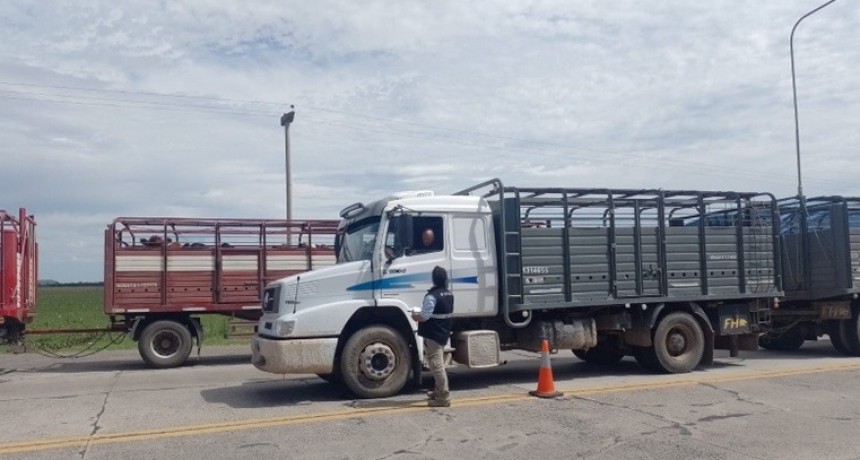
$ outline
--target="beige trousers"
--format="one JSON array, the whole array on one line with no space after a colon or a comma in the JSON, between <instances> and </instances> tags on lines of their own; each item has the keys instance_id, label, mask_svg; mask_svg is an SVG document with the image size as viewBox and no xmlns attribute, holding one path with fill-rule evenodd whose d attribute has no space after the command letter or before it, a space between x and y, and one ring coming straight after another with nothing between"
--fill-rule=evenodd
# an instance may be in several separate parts
<instances>
[{"instance_id":1,"label":"beige trousers","mask_svg":"<svg viewBox=\"0 0 860 460\"><path fill-rule=\"evenodd\" d=\"M450 396L447 375L444 363L444 345L430 339L424 339L425 355L428 362L428 366L432 373L435 381L435 385L434 389L437 400L449 400Z\"/></svg>"}]
</instances>

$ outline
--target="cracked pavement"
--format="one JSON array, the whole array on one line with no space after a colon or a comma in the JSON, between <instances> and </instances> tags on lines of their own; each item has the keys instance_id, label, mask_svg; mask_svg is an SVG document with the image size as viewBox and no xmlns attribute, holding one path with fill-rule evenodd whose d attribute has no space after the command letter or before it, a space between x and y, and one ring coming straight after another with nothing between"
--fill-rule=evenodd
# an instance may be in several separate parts
<instances>
[{"instance_id":1,"label":"cracked pavement","mask_svg":"<svg viewBox=\"0 0 860 460\"><path fill-rule=\"evenodd\" d=\"M471 458L484 459L655 458L771 459L794 458L860 458L860 441L855 434L860 414L860 358L839 358L826 341L808 344L798 353L757 352L732 358L720 353L716 366L681 376L648 374L629 357L614 367L589 366L563 350L551 357L556 387L568 394L550 401L523 396L536 385L538 362L534 353L504 353L509 365L481 370L454 368L449 371L455 405L447 409L421 409L424 393L418 389L384 400L354 400L342 390L313 376L274 376L254 370L243 348L207 349L196 365L170 370L147 370L132 351L106 353L79 360L65 361L27 355L0 355L0 405L10 421L0 433L0 453L8 443L63 438L79 439L75 444L47 450L38 449L0 456L10 458L74 458L90 460L121 458L204 458L208 460L255 458L364 459ZM855 368L791 373L784 370L851 366ZM162 430L182 429L180 434L161 435ZM218 428L233 422L236 428ZM118 436L107 443L104 436Z\"/></svg>"}]
</instances>

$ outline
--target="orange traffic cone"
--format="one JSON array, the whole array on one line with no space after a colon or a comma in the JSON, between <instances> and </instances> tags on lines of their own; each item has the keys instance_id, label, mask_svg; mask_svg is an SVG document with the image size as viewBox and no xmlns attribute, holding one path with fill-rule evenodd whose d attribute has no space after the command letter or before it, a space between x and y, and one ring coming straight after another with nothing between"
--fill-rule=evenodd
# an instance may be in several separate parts
<instances>
[{"instance_id":1,"label":"orange traffic cone","mask_svg":"<svg viewBox=\"0 0 860 460\"><path fill-rule=\"evenodd\" d=\"M544 338L541 345L541 360L537 390L528 392L530 395L545 398L554 398L562 395L562 393L555 390L549 354L549 348L548 341Z\"/></svg>"}]
</instances>

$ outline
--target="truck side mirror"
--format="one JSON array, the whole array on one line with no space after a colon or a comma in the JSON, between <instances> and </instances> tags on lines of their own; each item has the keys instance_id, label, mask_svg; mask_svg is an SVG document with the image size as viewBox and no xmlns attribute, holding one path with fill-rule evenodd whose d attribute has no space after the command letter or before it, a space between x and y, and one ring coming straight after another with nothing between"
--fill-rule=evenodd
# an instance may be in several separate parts
<instances>
[{"instance_id":1,"label":"truck side mirror","mask_svg":"<svg viewBox=\"0 0 860 460\"><path fill-rule=\"evenodd\" d=\"M411 248L413 240L413 217L405 214L400 216L397 228L397 239L402 245L402 253L406 253Z\"/></svg>"}]
</instances>

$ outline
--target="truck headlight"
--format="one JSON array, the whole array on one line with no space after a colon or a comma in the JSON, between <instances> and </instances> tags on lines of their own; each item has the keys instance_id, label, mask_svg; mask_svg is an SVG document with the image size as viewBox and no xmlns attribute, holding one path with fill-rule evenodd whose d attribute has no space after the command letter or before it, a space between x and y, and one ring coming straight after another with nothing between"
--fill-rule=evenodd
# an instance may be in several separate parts
<instances>
[{"instance_id":1,"label":"truck headlight","mask_svg":"<svg viewBox=\"0 0 860 460\"><path fill-rule=\"evenodd\" d=\"M295 320L289 320L285 321L277 321L273 328L273 332L276 336L283 337L291 335L293 332L295 324Z\"/></svg>"}]
</instances>

